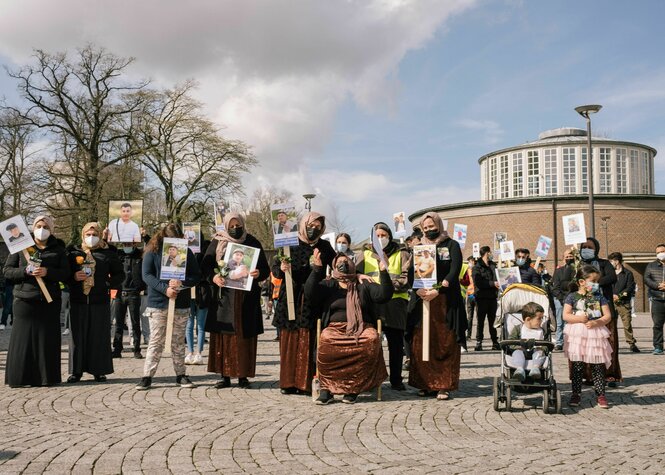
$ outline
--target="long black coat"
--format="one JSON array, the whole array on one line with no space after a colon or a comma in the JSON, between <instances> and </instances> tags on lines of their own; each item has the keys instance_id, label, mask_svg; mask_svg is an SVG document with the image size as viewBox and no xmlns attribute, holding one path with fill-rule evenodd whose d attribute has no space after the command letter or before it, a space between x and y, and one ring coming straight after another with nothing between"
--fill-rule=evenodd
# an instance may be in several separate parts
<instances>
[{"instance_id":1,"label":"long black coat","mask_svg":"<svg viewBox=\"0 0 665 475\"><path fill-rule=\"evenodd\" d=\"M233 325L235 314L235 299L242 298L242 333L244 338L250 338L264 333L261 303L261 290L258 282L266 279L269 275L270 271L266 256L260 242L248 233L243 245L260 249L257 265L259 276L254 278L249 292L230 288L220 288L212 282L215 275L214 270L217 266L216 257L216 251L219 240L213 239L201 261L201 270L204 278L210 283L212 295L208 309L208 314L206 322L206 331L218 333L236 333Z\"/></svg>"},{"instance_id":2,"label":"long black coat","mask_svg":"<svg viewBox=\"0 0 665 475\"><path fill-rule=\"evenodd\" d=\"M68 283L70 291L70 302L73 304L77 303L86 304L110 304L110 289L121 289L123 281L125 277L123 266L116 249L110 247L103 249L99 248L91 251L92 256L95 261L94 284L87 296L83 292L83 281L75 281L74 274L80 270L82 266L76 263L76 257L82 257L85 259L86 254L81 248L75 247L70 250L68 257L71 273L71 277Z\"/></svg>"}]
</instances>

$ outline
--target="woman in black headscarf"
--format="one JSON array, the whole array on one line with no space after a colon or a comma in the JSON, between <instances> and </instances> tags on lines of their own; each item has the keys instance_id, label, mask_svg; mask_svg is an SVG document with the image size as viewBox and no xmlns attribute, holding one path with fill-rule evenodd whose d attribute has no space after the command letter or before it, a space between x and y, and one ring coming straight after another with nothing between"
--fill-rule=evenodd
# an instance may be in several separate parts
<instances>
[{"instance_id":1,"label":"woman in black headscarf","mask_svg":"<svg viewBox=\"0 0 665 475\"><path fill-rule=\"evenodd\" d=\"M332 263L332 279L325 280L325 269L322 265L321 254L316 248L313 255L313 267L305 286L305 296L313 304L321 307L322 331L317 352L317 371L321 387L320 395L316 404L326 404L332 401L334 394L343 394L343 403L355 403L358 394L378 386L384 381L387 375L379 336L376 329L376 316L373 311L373 305L389 301L393 292L393 285L384 263L379 264L380 284L368 282L359 283L354 263L346 254L337 254Z\"/></svg>"},{"instance_id":2,"label":"woman in black headscarf","mask_svg":"<svg viewBox=\"0 0 665 475\"><path fill-rule=\"evenodd\" d=\"M290 248L291 262L277 261L272 270L273 276L279 279L283 279L275 309L274 325L279 329L280 343L280 386L282 394L310 393L314 367L313 352L316 340L313 330L315 319L312 314L315 310L309 300L304 294L304 286L311 271L310 262L315 249L320 252L322 267L330 266L335 255L333 248L329 242L320 238L325 231L325 216L315 212L308 212L300 221L298 230L299 244ZM295 320L289 320L288 315L287 294L285 273L290 270L292 276L295 316Z\"/></svg>"},{"instance_id":3,"label":"woman in black headscarf","mask_svg":"<svg viewBox=\"0 0 665 475\"><path fill-rule=\"evenodd\" d=\"M419 289L411 295L409 304L408 327L414 329L412 335L409 385L418 388L421 396L436 395L439 400L449 399L449 392L458 389L461 357L461 347L465 345L467 322L464 302L462 298L459 277L462 264L462 254L458 243L449 237L443 227L443 223L438 213L428 212L423 217L420 224L424 234L421 244L436 245L436 267L437 283L442 286L438 289ZM422 361L423 334L421 329L423 301L430 301L430 361Z\"/></svg>"},{"instance_id":4,"label":"woman in black headscarf","mask_svg":"<svg viewBox=\"0 0 665 475\"><path fill-rule=\"evenodd\" d=\"M224 231L218 232L208 248L201 264L203 276L213 285L213 297L208 312L206 328L210 333L208 371L221 374L222 378L216 385L217 388L230 387L232 377L237 377L239 387L246 388L250 386L249 378L255 378L258 335L264 332L262 316L259 282L267 278L269 274L269 266L261 244L255 237L247 233L243 217L236 213L227 213L224 218ZM215 269L224 257L228 246L234 243L260 249L256 269L246 275L253 278L250 292L242 290L226 287L228 279L216 274Z\"/></svg>"}]
</instances>

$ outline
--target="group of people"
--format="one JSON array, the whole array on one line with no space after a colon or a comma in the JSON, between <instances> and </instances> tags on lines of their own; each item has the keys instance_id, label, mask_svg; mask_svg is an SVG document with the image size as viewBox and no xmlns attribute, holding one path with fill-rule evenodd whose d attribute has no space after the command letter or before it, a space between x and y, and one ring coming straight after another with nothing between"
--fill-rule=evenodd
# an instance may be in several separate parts
<instances>
[{"instance_id":1,"label":"group of people","mask_svg":"<svg viewBox=\"0 0 665 475\"><path fill-rule=\"evenodd\" d=\"M185 236L177 224L168 224L150 238L142 251L140 243L122 244L119 250L106 242L104 229L97 223L87 223L81 231L81 245L67 248L54 235L54 221L47 215L34 219L35 259L26 260L20 252L8 257L3 274L14 286L14 325L10 342L5 381L10 386L48 386L60 383L60 319L61 283L68 285L71 303L71 334L68 383L78 383L86 372L102 383L113 370L113 357L121 356L124 314L130 308L134 357L141 358L140 295L145 292L150 338L138 390L149 390L166 346L169 308L173 308L171 351L177 386L194 387L186 372L186 363L200 362L206 330L210 336L208 371L221 375L216 388L227 388L236 377L240 387L249 387L256 372L257 340L263 329L260 281L280 282L270 299L279 336L280 358L279 387L283 394L311 393L315 374L321 387L317 404L327 404L340 394L343 402L354 403L359 394L380 385L388 376L392 390L406 390L402 377L404 355L409 355L408 382L421 396L447 400L459 386L461 355L466 349L476 314L476 351L481 351L487 319L493 350L500 347L494 323L499 291L491 248L480 247L480 259L463 261L460 245L448 235L438 213L426 213L421 219L419 233L408 237L406 247L394 241L390 225L379 221L371 230L382 251L371 245L356 253L350 250L351 238L342 232L334 245L321 238L327 228L324 215L309 211L293 229L298 231L298 243L269 262L259 240L247 232L244 218L238 213L226 213L223 227L197 256L188 249L185 279L160 280L164 239ZM625 302L630 299L631 280L616 252L609 261L598 257L599 243L592 238L582 245L577 259L567 252L565 264L557 269L549 285L557 313L556 343L571 361L572 405L578 400L583 376L594 384L602 408L605 382L622 381L618 357L617 314L622 317L628 343L637 348L625 316ZM228 246L236 243L258 249L257 265L243 277L253 279L249 292L230 285L230 275L219 268ZM433 244L437 250L426 265L435 267L439 282L431 288L411 289L420 267L413 265L412 245ZM656 313L662 311L665 299L665 246L659 246L657 261L647 267L647 280ZM528 249L517 249L516 259L523 282L542 285L544 275L531 266ZM388 342L388 370L383 357L378 321ZM429 320L429 340L424 341L423 318L425 307ZM36 278L44 281L53 301L47 302ZM117 325L112 346L108 343L112 315ZM659 337L654 333L655 353L662 345L662 319ZM198 352L193 349L193 326L198 326ZM422 358L425 344L429 349L429 358ZM321 321L322 332L317 336L317 320Z\"/></svg>"}]
</instances>

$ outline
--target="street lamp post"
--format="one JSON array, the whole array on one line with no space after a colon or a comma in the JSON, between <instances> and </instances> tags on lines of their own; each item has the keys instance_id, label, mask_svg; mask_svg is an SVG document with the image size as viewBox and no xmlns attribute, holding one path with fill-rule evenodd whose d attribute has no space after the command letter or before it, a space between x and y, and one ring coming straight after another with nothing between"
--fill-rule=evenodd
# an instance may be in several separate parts
<instances>
[{"instance_id":1,"label":"street lamp post","mask_svg":"<svg viewBox=\"0 0 665 475\"><path fill-rule=\"evenodd\" d=\"M599 111L603 107L600 105L584 105L575 108L576 112L586 119L587 123L587 178L589 198L590 231L589 235L595 238L595 225L594 202L593 177L592 147L591 134L591 124L590 115Z\"/></svg>"},{"instance_id":2,"label":"street lamp post","mask_svg":"<svg viewBox=\"0 0 665 475\"><path fill-rule=\"evenodd\" d=\"M602 226L604 228L605 232L605 239L606 259L609 255L609 251L608 230L608 221L612 218L609 216L605 216L600 218L603 223Z\"/></svg>"},{"instance_id":3,"label":"street lamp post","mask_svg":"<svg viewBox=\"0 0 665 475\"><path fill-rule=\"evenodd\" d=\"M306 194L305 194L302 196L306 199L306 203L305 208L308 212L311 212L311 200L316 197L316 194L310 193Z\"/></svg>"}]
</instances>

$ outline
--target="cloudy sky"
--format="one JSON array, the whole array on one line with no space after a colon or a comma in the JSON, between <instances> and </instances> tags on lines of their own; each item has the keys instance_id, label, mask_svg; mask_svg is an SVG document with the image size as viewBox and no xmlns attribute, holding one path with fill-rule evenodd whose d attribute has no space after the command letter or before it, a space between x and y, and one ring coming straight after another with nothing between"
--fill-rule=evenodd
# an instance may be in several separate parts
<instances>
[{"instance_id":1,"label":"cloudy sky","mask_svg":"<svg viewBox=\"0 0 665 475\"><path fill-rule=\"evenodd\" d=\"M0 0L0 63L14 68L29 61L33 47L57 52L92 42L117 54L138 58L131 72L167 86L192 77L200 81L199 96L229 138L241 138L253 146L261 165L246 181L249 189L263 183L289 188L299 197L304 191L317 193L313 208L327 213L334 202L356 237L363 238L373 222L390 219L393 212L403 210L409 213L428 206L480 199L478 158L487 152L536 139L540 131L563 126L585 127L574 106L597 102L605 107L594 119L594 134L652 145L661 152L656 159L656 192L665 194L665 127L665 41L662 31L665 3L659 0L522 1L512 0L263 0L197 0L92 1L88 0ZM15 83L0 73L0 93L10 101L16 100Z\"/></svg>"}]
</instances>

